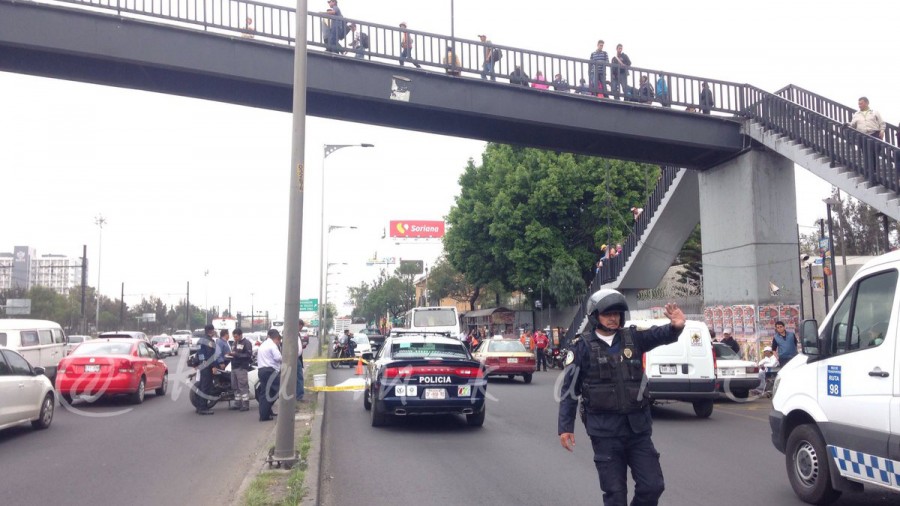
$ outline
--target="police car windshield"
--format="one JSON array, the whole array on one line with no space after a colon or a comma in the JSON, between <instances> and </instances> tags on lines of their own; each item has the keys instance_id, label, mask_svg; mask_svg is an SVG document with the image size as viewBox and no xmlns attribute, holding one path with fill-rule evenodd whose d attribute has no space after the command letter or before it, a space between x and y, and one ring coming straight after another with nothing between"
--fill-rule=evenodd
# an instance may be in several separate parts
<instances>
[{"instance_id":1,"label":"police car windshield","mask_svg":"<svg viewBox=\"0 0 900 506\"><path fill-rule=\"evenodd\" d=\"M447 343L421 342L394 342L391 347L391 354L393 358L466 358L467 356L465 349L461 344Z\"/></svg>"}]
</instances>

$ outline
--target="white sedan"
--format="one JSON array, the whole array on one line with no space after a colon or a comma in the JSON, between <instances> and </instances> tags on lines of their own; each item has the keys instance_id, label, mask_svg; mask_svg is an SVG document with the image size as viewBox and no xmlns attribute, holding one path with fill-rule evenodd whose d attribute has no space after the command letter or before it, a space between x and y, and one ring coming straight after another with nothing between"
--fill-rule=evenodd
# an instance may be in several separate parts
<instances>
[{"instance_id":1,"label":"white sedan","mask_svg":"<svg viewBox=\"0 0 900 506\"><path fill-rule=\"evenodd\" d=\"M372 351L371 345L368 338L366 334L360 333L356 333L352 338L356 345L354 352L354 356L361 357L365 353L371 353Z\"/></svg>"},{"instance_id":2,"label":"white sedan","mask_svg":"<svg viewBox=\"0 0 900 506\"><path fill-rule=\"evenodd\" d=\"M24 357L15 351L0 346L0 430L28 422L36 429L45 429L49 427L53 419L55 403L55 395L53 387L49 380L45 375L43 367L32 367Z\"/></svg>"},{"instance_id":3,"label":"white sedan","mask_svg":"<svg viewBox=\"0 0 900 506\"><path fill-rule=\"evenodd\" d=\"M750 390L757 387L759 383L758 366L752 361L744 360L726 344L716 342L712 344L716 355L716 373L720 391L727 396L732 395L737 398L746 398Z\"/></svg>"}]
</instances>

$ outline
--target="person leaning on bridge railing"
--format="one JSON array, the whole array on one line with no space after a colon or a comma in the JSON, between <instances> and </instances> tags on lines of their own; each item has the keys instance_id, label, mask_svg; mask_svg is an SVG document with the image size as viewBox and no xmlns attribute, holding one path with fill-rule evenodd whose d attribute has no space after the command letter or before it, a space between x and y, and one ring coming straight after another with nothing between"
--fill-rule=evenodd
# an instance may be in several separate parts
<instances>
[{"instance_id":1,"label":"person leaning on bridge railing","mask_svg":"<svg viewBox=\"0 0 900 506\"><path fill-rule=\"evenodd\" d=\"M858 99L859 111L856 112L847 126L871 136L883 140L886 125L880 114L869 107L869 101L867 97L863 96Z\"/></svg>"},{"instance_id":2,"label":"person leaning on bridge railing","mask_svg":"<svg viewBox=\"0 0 900 506\"><path fill-rule=\"evenodd\" d=\"M459 57L455 53L454 49L452 45L448 45L446 51L445 55L443 59L443 64L446 68L446 74L454 76L459 76L460 74L461 63Z\"/></svg>"}]
</instances>

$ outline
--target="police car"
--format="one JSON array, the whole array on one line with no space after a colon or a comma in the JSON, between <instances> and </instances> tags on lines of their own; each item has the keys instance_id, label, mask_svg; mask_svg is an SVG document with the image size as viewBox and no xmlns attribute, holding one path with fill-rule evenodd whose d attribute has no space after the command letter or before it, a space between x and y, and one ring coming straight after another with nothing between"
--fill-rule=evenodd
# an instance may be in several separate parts
<instances>
[{"instance_id":1,"label":"police car","mask_svg":"<svg viewBox=\"0 0 900 506\"><path fill-rule=\"evenodd\" d=\"M465 414L468 426L479 427L483 425L486 413L485 396L487 385L482 364L473 359L463 344L457 339L425 332L392 332L375 355L365 354L368 364L365 375L364 409L371 411L371 426L383 426L393 416L452 414Z\"/></svg>"},{"instance_id":2,"label":"police car","mask_svg":"<svg viewBox=\"0 0 900 506\"><path fill-rule=\"evenodd\" d=\"M804 320L799 331L803 352L782 367L774 385L773 410L770 417L773 445L784 454L790 484L798 497L811 504L826 504L836 499L843 491L861 491L864 485L900 492L900 348L897 341L900 324L898 273L900 269L900 252L893 252L871 260L853 278L819 328L815 320Z\"/></svg>"}]
</instances>

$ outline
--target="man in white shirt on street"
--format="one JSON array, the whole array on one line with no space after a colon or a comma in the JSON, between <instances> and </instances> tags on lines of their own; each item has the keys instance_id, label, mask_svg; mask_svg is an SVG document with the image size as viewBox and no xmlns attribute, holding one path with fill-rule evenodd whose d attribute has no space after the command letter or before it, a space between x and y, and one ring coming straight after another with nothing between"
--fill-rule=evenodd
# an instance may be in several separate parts
<instances>
[{"instance_id":1,"label":"man in white shirt on street","mask_svg":"<svg viewBox=\"0 0 900 506\"><path fill-rule=\"evenodd\" d=\"M259 386L257 390L257 397L260 421L273 420L272 406L277 398L279 390L279 376L282 364L281 345L281 335L277 329L269 329L268 338L260 347L257 354Z\"/></svg>"}]
</instances>

